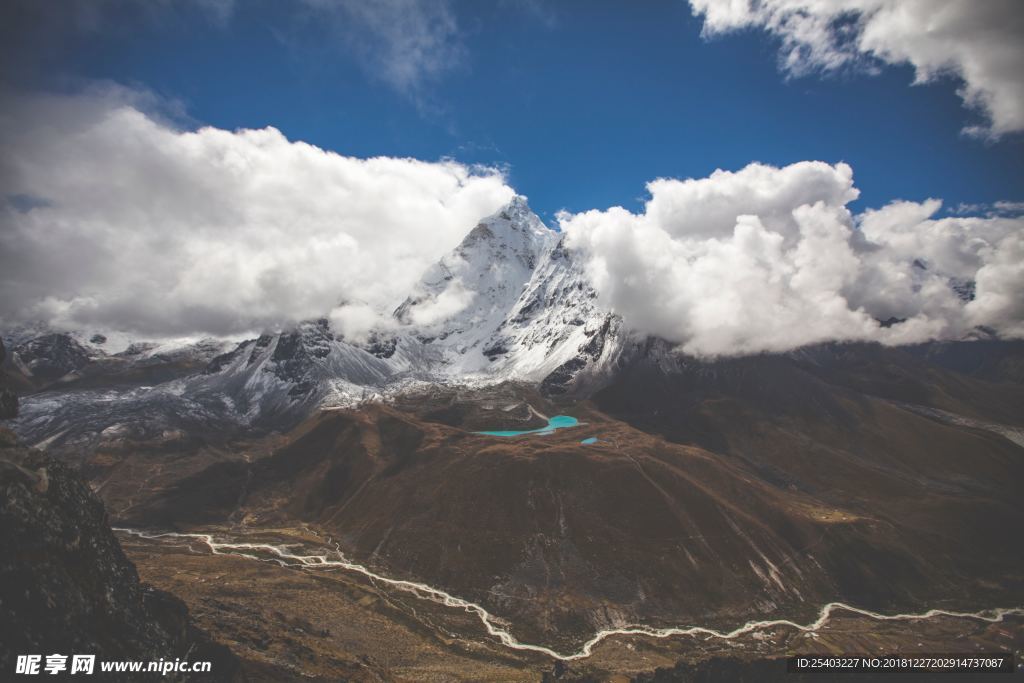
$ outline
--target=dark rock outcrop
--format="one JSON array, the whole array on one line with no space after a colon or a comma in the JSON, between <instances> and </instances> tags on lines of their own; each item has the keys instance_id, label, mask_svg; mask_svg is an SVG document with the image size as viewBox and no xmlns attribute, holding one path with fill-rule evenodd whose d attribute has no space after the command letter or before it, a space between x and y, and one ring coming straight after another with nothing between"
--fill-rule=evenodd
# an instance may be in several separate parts
<instances>
[{"instance_id":1,"label":"dark rock outcrop","mask_svg":"<svg viewBox=\"0 0 1024 683\"><path fill-rule=\"evenodd\" d=\"M35 338L20 345L13 350L23 366L31 372L32 377L40 381L55 381L88 365L91 359L86 349L67 333L52 333Z\"/></svg>"},{"instance_id":2,"label":"dark rock outcrop","mask_svg":"<svg viewBox=\"0 0 1024 683\"><path fill-rule=\"evenodd\" d=\"M104 506L74 472L40 452L18 446L12 432L0 429L0 562L0 672L13 673L17 654L95 654L97 674L102 660L175 661L212 661L211 674L171 674L165 679L184 681L225 681L244 680L237 660L228 649L215 643L192 624L185 604L174 596L142 583L109 526ZM110 673L103 680L123 680Z\"/></svg>"},{"instance_id":3,"label":"dark rock outcrop","mask_svg":"<svg viewBox=\"0 0 1024 683\"><path fill-rule=\"evenodd\" d=\"M7 419L12 419L18 416L18 400L16 395L11 390L5 389L0 389L0 420Z\"/></svg>"},{"instance_id":4,"label":"dark rock outcrop","mask_svg":"<svg viewBox=\"0 0 1024 683\"><path fill-rule=\"evenodd\" d=\"M0 420L7 419L12 419L18 416L18 400L16 395L11 389L0 388ZM3 363L6 357L6 351L2 339L0 339L0 364Z\"/></svg>"},{"instance_id":5,"label":"dark rock outcrop","mask_svg":"<svg viewBox=\"0 0 1024 683\"><path fill-rule=\"evenodd\" d=\"M388 359L395 353L398 341L397 337L391 337L376 333L372 333L369 338L365 346L366 350L378 358Z\"/></svg>"}]
</instances>

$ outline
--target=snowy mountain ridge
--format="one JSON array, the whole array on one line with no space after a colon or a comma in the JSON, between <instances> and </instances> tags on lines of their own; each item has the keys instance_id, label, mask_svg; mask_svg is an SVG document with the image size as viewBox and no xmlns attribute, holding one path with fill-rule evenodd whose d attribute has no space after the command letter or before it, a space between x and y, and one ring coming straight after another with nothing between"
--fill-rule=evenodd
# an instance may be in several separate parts
<instances>
[{"instance_id":1,"label":"snowy mountain ridge","mask_svg":"<svg viewBox=\"0 0 1024 683\"><path fill-rule=\"evenodd\" d=\"M326 319L304 323L295 329L247 341L212 362L201 377L190 378L188 392L219 392L235 398L237 408L249 415L276 413L291 406L342 405L388 393L408 383L459 384L477 385L509 381L548 382L547 388L560 393L586 375L598 375L597 368L612 361L623 347L620 320L600 308L580 265L566 248L560 234L544 226L522 197L516 197L503 208L478 223L455 249L429 268L393 315L397 331L373 333L368 341L353 342L335 333Z\"/></svg>"},{"instance_id":2,"label":"snowy mountain ridge","mask_svg":"<svg viewBox=\"0 0 1024 683\"><path fill-rule=\"evenodd\" d=\"M59 352L62 362L48 371L56 383L78 378L91 363L115 357L120 367L158 362L162 358L191 359L197 370L152 385L151 392L200 402L228 411L237 422L252 423L267 418L299 414L319 406L347 405L396 392L411 384L477 385L513 381L536 383L554 393L564 393L588 378L597 378L623 351L626 337L619 318L601 309L579 262L565 246L562 235L546 226L530 209L524 197L515 197L506 206L477 223L455 249L431 266L393 314L394 324L371 334L367 340L349 340L333 329L327 319L307 321L292 328L229 345L204 342L157 346L118 339L116 355L103 350L115 341L73 333L9 335L15 369L31 372L30 363L45 363L50 351Z\"/></svg>"}]
</instances>

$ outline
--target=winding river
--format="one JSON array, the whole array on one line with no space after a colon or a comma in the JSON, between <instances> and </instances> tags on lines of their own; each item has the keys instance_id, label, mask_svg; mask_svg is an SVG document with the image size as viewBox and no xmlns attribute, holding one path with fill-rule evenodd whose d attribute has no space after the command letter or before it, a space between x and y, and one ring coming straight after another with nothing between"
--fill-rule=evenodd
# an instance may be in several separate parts
<instances>
[{"instance_id":1,"label":"winding river","mask_svg":"<svg viewBox=\"0 0 1024 683\"><path fill-rule=\"evenodd\" d=\"M284 546L270 544L218 541L211 534L166 532L154 533L125 528L114 528L114 531L149 540L182 539L202 541L214 555L234 555L257 561L266 561L252 553L261 552L269 554L272 560L283 566L312 569L337 568L356 572L378 582L449 607L460 608L477 616L489 634L511 649L541 653L556 659L567 661L584 659L590 656L597 645L609 637L620 635L641 635L656 638L703 635L724 640L730 640L762 629L783 626L806 632L815 632L822 628L837 611L845 611L881 621L910 621L941 617L973 619L998 623L1008 615L1024 616L1024 608L996 608L967 612L932 609L918 613L883 614L838 602L827 603L820 610L815 620L802 624L786 619L750 621L728 632L701 626L656 628L638 625L599 631L576 652L562 653L541 645L521 642L508 631L495 623L495 617L482 606L426 584L383 576L362 565L349 561L337 550L338 559L330 559L328 555L299 555L291 552Z\"/></svg>"}]
</instances>

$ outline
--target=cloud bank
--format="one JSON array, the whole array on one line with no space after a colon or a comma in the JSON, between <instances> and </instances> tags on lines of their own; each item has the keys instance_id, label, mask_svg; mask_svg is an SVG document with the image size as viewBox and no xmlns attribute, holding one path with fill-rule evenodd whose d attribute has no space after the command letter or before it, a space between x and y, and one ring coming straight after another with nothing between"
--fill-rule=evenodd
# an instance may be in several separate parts
<instances>
[{"instance_id":1,"label":"cloud bank","mask_svg":"<svg viewBox=\"0 0 1024 683\"><path fill-rule=\"evenodd\" d=\"M157 99L117 89L81 95L33 95L6 99L0 126L0 310L3 325L42 320L57 328L120 331L148 338L246 334L327 315L341 333L356 337L384 324L429 266L455 247L476 222L504 204L515 194L498 170L473 168L451 161L348 157L287 139L275 129L227 131L214 128L181 129L152 111ZM777 352L824 341L865 340L902 344L991 332L1007 337L1024 338L1024 220L1014 203L1002 202L971 217L965 205L943 214L940 201L898 202L854 216L847 207L858 195L849 165L803 161L780 169L756 163L735 172L718 171L704 179L652 181L643 213L614 208L558 217L570 248L580 255L604 305L620 314L632 329L677 343L685 353L708 356ZM422 325L466 305L475 293L454 287L451 294L411 323Z\"/></svg>"},{"instance_id":2,"label":"cloud bank","mask_svg":"<svg viewBox=\"0 0 1024 683\"><path fill-rule=\"evenodd\" d=\"M855 217L845 206L858 196L849 165L803 162L779 168L754 163L737 172L717 171L706 179L657 180L647 185L651 197L641 215L619 207L559 217L570 247L581 253L603 304L621 314L629 327L679 344L684 352L702 356L779 352L814 343L841 340L872 340L891 345L963 337L983 326L1005 337L1024 337L1024 218L934 217L942 205L938 200L896 203Z\"/></svg>"},{"instance_id":3,"label":"cloud bank","mask_svg":"<svg viewBox=\"0 0 1024 683\"><path fill-rule=\"evenodd\" d=\"M965 105L984 114L988 125L967 127L964 132L995 138L1007 133L1024 130L1024 51L1021 47L1021 37L1024 33L1024 6L1017 0L947 0L939 3L932 0L689 0L694 14L703 18L705 37L750 28L761 28L781 39L780 65L788 74L799 76L818 70L832 71L853 65L908 64L915 69L915 83L926 83L944 75L953 75L963 81L959 93Z\"/></svg>"},{"instance_id":4,"label":"cloud bank","mask_svg":"<svg viewBox=\"0 0 1024 683\"><path fill-rule=\"evenodd\" d=\"M41 95L5 98L0 124L0 262L0 317L7 322L43 319L57 326L117 329L150 336L226 335L282 326L330 312L340 323L366 328L368 310L384 312L399 303L426 268L455 246L475 222L507 202L514 193L499 172L445 161L434 163L400 158L352 158L286 139L277 129L227 131L210 127L182 131L146 110L144 97L117 90L74 96ZM351 310L335 309L343 299Z\"/></svg>"}]
</instances>

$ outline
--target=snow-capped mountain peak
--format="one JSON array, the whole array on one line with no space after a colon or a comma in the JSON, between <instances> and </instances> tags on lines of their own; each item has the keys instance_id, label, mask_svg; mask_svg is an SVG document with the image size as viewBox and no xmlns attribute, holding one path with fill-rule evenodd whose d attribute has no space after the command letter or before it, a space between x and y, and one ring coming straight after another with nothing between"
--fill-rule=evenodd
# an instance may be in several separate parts
<instances>
[{"instance_id":1,"label":"snow-capped mountain peak","mask_svg":"<svg viewBox=\"0 0 1024 683\"><path fill-rule=\"evenodd\" d=\"M397 319L415 331L406 345L420 343L440 354L442 374L456 377L541 379L570 359L576 357L596 333L607 329L605 312L597 308L594 292L558 232L550 229L531 211L524 197L518 196L473 228L459 246L428 270L407 300L394 312Z\"/></svg>"},{"instance_id":2,"label":"snow-capped mountain peak","mask_svg":"<svg viewBox=\"0 0 1024 683\"><path fill-rule=\"evenodd\" d=\"M541 257L557 239L557 234L546 227L529 208L524 197L517 196L504 207L478 223L455 249L427 270L408 298L395 312L395 317L402 323L416 327L421 337L438 338L458 337L458 345L466 348L472 347L482 333L492 331L502 321L521 294Z\"/></svg>"}]
</instances>

